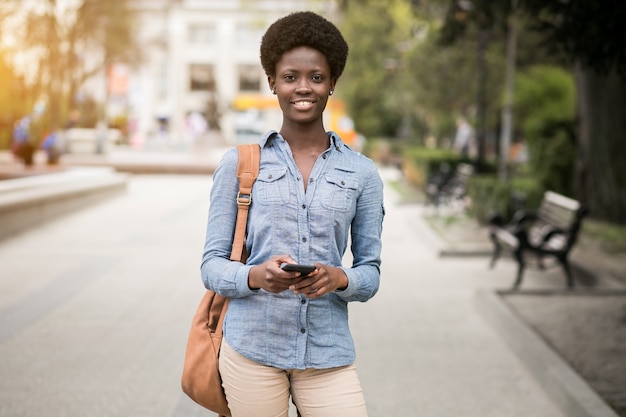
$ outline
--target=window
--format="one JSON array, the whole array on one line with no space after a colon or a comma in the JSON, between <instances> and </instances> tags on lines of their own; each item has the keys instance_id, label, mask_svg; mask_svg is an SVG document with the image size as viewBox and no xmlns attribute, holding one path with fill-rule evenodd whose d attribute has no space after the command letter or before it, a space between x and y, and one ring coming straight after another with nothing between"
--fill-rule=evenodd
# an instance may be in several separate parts
<instances>
[{"instance_id":1,"label":"window","mask_svg":"<svg viewBox=\"0 0 626 417\"><path fill-rule=\"evenodd\" d=\"M250 23L241 23L237 25L236 32L236 39L237 43L242 44L260 44L261 39L264 33L264 26L255 25Z\"/></svg>"},{"instance_id":2,"label":"window","mask_svg":"<svg viewBox=\"0 0 626 417\"><path fill-rule=\"evenodd\" d=\"M189 74L190 72L190 90L195 91L215 91L215 81L213 71L213 66L204 64L191 64Z\"/></svg>"},{"instance_id":3,"label":"window","mask_svg":"<svg viewBox=\"0 0 626 417\"><path fill-rule=\"evenodd\" d=\"M239 91L260 91L260 87L261 73L259 66L255 65L239 65Z\"/></svg>"},{"instance_id":4,"label":"window","mask_svg":"<svg viewBox=\"0 0 626 417\"><path fill-rule=\"evenodd\" d=\"M190 43L209 43L214 42L216 37L215 33L216 31L214 25L191 25L188 32L189 38Z\"/></svg>"}]
</instances>

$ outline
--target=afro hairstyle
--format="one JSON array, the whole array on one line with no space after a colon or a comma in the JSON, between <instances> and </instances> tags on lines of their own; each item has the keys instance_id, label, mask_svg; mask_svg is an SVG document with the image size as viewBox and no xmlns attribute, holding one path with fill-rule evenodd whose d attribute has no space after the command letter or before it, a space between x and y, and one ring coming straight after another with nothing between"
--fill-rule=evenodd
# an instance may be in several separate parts
<instances>
[{"instance_id":1,"label":"afro hairstyle","mask_svg":"<svg viewBox=\"0 0 626 417\"><path fill-rule=\"evenodd\" d=\"M320 15L307 11L292 13L275 21L267 30L261 41L260 53L261 63L267 76L275 76L276 65L284 53L301 46L306 46L320 51L326 58L330 67L331 77L337 80L341 75L345 66L348 54L348 45L337 27Z\"/></svg>"}]
</instances>

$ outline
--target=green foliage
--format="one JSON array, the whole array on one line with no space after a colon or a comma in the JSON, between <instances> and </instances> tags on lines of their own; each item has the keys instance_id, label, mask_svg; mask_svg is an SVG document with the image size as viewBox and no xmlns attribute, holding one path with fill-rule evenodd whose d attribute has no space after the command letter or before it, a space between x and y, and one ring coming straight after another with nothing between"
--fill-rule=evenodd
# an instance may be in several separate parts
<instances>
[{"instance_id":1,"label":"green foliage","mask_svg":"<svg viewBox=\"0 0 626 417\"><path fill-rule=\"evenodd\" d=\"M438 171L443 164L447 164L453 173L459 163L469 163L468 159L461 156L456 152L448 149L416 147L406 149L403 155L403 168L404 174L408 182L417 187L422 188L426 185L428 177Z\"/></svg>"},{"instance_id":2,"label":"green foliage","mask_svg":"<svg viewBox=\"0 0 626 417\"><path fill-rule=\"evenodd\" d=\"M501 215L507 221L511 218L514 212L520 209L534 210L538 207L544 192L543 188L533 178L516 178L509 182L505 183L501 181L494 175L475 175L470 178L468 184L468 194L471 201L470 212L479 222L484 224L488 222L490 215L497 213Z\"/></svg>"},{"instance_id":3,"label":"green foliage","mask_svg":"<svg viewBox=\"0 0 626 417\"><path fill-rule=\"evenodd\" d=\"M392 25L384 4L376 11L368 4L361 8L351 8L350 13L346 14L342 27L342 31L350 47L350 51L346 68L340 82L339 94L346 99L349 112L354 120L356 128L366 136L379 136L382 131L381 120L386 116L381 99L384 94L384 66L385 54L391 47L389 40L385 37L377 36L381 33L387 33Z\"/></svg>"},{"instance_id":4,"label":"green foliage","mask_svg":"<svg viewBox=\"0 0 626 417\"><path fill-rule=\"evenodd\" d=\"M351 49L347 67L340 83L339 94L346 100L357 129L368 137L401 137L411 145L424 144L428 137L434 138L439 146L446 146L454 135L456 127L454 121L458 115L465 114L476 127L478 120L473 120L478 108L477 40L481 30L486 30L488 41L485 57L488 72L485 86L486 108L485 133L487 137L497 137L499 130L499 109L505 74L504 63L505 17L509 7L480 1L473 15L465 15L464 27L453 43L443 47L439 42L441 28L447 24L446 15L448 2L431 0L415 4L406 0L388 0L382 1L366 0L346 8L342 28ZM521 30L518 34L518 56L525 67L547 58L538 45L537 33Z\"/></svg>"},{"instance_id":5,"label":"green foliage","mask_svg":"<svg viewBox=\"0 0 626 417\"><path fill-rule=\"evenodd\" d=\"M626 81L626 31L623 26L626 19L626 2L619 0L585 1L525 0L522 5L534 22L534 28L542 32L546 38L546 44L555 52L564 54L574 61L579 62L601 73L609 73L611 68L617 70Z\"/></svg>"},{"instance_id":6,"label":"green foliage","mask_svg":"<svg viewBox=\"0 0 626 417\"><path fill-rule=\"evenodd\" d=\"M440 43L449 45L466 36L471 29L475 29L493 31L503 28L506 18L510 11L511 3L507 1L503 2L499 1L495 2L490 0L474 0L470 2L456 1L450 1L445 20L440 33Z\"/></svg>"},{"instance_id":7,"label":"green foliage","mask_svg":"<svg viewBox=\"0 0 626 417\"><path fill-rule=\"evenodd\" d=\"M611 253L626 252L626 226L611 223L589 218L584 221L582 227L582 234L583 238L589 238L599 243L601 250Z\"/></svg>"},{"instance_id":8,"label":"green foliage","mask_svg":"<svg viewBox=\"0 0 626 417\"><path fill-rule=\"evenodd\" d=\"M411 91L405 76L406 64L404 57L406 51L414 41L417 21L411 11L409 3L404 0L388 0L384 1L368 0L360 3L358 7L349 7L345 13L341 29L350 47L347 66L340 81L339 95L346 101L350 115L354 119L356 129L367 137L392 137L396 135L410 107Z\"/></svg>"},{"instance_id":9,"label":"green foliage","mask_svg":"<svg viewBox=\"0 0 626 417\"><path fill-rule=\"evenodd\" d=\"M408 57L411 70L412 90L414 94L415 111L429 121L429 133L437 138L452 138L456 130L455 119L461 114L469 118L472 125L476 126L475 120L471 120L476 113L478 88L476 33L444 48L437 42L438 35L435 30L430 30L422 43L418 44L411 52ZM485 94L489 103L495 103L502 90L504 73L504 59L501 49L494 47L487 49L485 57L489 73ZM496 113L492 113L487 121L488 129L495 130L497 124Z\"/></svg>"},{"instance_id":10,"label":"green foliage","mask_svg":"<svg viewBox=\"0 0 626 417\"><path fill-rule=\"evenodd\" d=\"M563 194L572 195L574 190L573 180L574 176L575 146L574 121L575 105L575 88L572 74L556 67L536 66L518 74L516 83L515 112L520 124L522 134L528 145L531 169L543 188L550 189Z\"/></svg>"},{"instance_id":11,"label":"green foliage","mask_svg":"<svg viewBox=\"0 0 626 417\"><path fill-rule=\"evenodd\" d=\"M570 156L575 154L582 169L576 171L576 194L592 208L593 216L617 222L624 223L626 208L623 190L625 181L622 146L623 116L625 111L626 61L626 32L623 27L626 17L626 3L622 0L591 1L525 0L518 3L517 19L519 23L518 40L517 69L523 71L534 63L550 64L561 63L565 57L570 68L574 63L578 74L577 80L580 122L574 129L572 111L565 118L553 117L556 111L566 109L569 113L572 101L559 95L561 90L557 90L555 106L549 106L540 100L526 100L527 107L533 115L524 127L525 115L516 110L514 120L532 148L530 171L538 174L543 185L560 191L565 194L572 194L573 186L567 178L574 178ZM482 23L475 18L485 9L510 7L511 2L460 1L448 0L449 12L446 16L443 35L451 40L471 37L468 27ZM593 147L593 151L577 152L573 145L577 139L585 149ZM506 22L493 19L494 27L506 27ZM550 92L538 95L552 98ZM537 44L537 34L542 40ZM545 110L547 117L540 117ZM549 156L556 153L556 159ZM545 50L551 55L546 57Z\"/></svg>"}]
</instances>

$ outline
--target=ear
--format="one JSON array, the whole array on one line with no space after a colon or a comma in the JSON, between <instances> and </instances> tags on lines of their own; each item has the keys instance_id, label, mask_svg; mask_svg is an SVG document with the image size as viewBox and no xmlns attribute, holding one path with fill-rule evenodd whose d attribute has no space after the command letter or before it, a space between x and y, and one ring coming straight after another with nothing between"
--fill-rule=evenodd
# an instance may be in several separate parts
<instances>
[{"instance_id":1,"label":"ear","mask_svg":"<svg viewBox=\"0 0 626 417\"><path fill-rule=\"evenodd\" d=\"M275 78L271 76L268 76L267 79L269 87L271 91L274 91L276 82Z\"/></svg>"},{"instance_id":2,"label":"ear","mask_svg":"<svg viewBox=\"0 0 626 417\"><path fill-rule=\"evenodd\" d=\"M335 90L338 79L336 78L332 78L330 82L330 91L334 91Z\"/></svg>"}]
</instances>

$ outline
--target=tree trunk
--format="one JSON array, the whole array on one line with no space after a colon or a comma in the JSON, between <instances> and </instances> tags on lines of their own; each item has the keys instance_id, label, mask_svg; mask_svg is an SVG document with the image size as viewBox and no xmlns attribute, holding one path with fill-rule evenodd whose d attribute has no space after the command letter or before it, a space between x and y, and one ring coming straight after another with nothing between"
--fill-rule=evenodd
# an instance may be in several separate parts
<instances>
[{"instance_id":1,"label":"tree trunk","mask_svg":"<svg viewBox=\"0 0 626 417\"><path fill-rule=\"evenodd\" d=\"M626 224L626 148L625 144L626 128L626 79L620 78L615 72L603 75L586 68L576 67L576 80L578 96L578 113L579 119L577 160L576 167L576 183L578 196L590 210L591 217L619 224Z\"/></svg>"},{"instance_id":2,"label":"tree trunk","mask_svg":"<svg viewBox=\"0 0 626 417\"><path fill-rule=\"evenodd\" d=\"M488 105L487 93L488 71L488 67L486 59L486 54L491 35L489 29L481 29L478 34L477 45L477 75L478 79L477 94L477 120L476 125L477 157L477 161L478 172L484 169L486 157L486 137Z\"/></svg>"},{"instance_id":3,"label":"tree trunk","mask_svg":"<svg viewBox=\"0 0 626 417\"><path fill-rule=\"evenodd\" d=\"M516 17L517 0L511 0L511 11L508 17L508 25L506 51L506 68L504 98L501 121L501 133L499 143L499 163L498 172L500 181L504 183L510 179L509 155L513 133L513 104L515 89L516 56L517 48L517 15Z\"/></svg>"}]
</instances>

